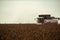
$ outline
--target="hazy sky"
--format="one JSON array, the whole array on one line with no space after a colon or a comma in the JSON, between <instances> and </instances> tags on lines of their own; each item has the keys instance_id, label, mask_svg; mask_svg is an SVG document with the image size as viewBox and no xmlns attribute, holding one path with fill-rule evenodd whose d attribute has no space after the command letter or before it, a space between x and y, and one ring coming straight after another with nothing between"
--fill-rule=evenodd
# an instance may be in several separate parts
<instances>
[{"instance_id":1,"label":"hazy sky","mask_svg":"<svg viewBox=\"0 0 60 40\"><path fill-rule=\"evenodd\" d=\"M0 0L0 23L36 23L36 20L33 20L40 14L51 14L51 15L56 17L60 17L60 0Z\"/></svg>"}]
</instances>

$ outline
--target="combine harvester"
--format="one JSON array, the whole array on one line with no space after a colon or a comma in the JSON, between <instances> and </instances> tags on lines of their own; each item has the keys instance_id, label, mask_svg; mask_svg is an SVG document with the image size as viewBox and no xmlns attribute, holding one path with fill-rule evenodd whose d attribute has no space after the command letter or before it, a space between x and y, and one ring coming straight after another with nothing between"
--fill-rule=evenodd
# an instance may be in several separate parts
<instances>
[{"instance_id":1,"label":"combine harvester","mask_svg":"<svg viewBox=\"0 0 60 40\"><path fill-rule=\"evenodd\" d=\"M37 20L38 24L58 24L58 20L60 20L60 18L53 17L49 14L45 15L47 14L43 15L38 15L38 16Z\"/></svg>"}]
</instances>

